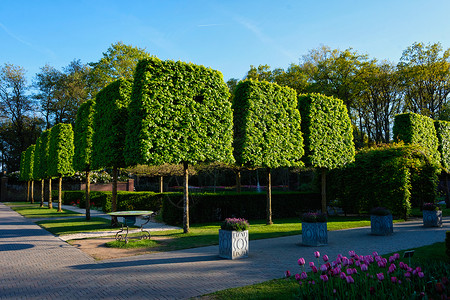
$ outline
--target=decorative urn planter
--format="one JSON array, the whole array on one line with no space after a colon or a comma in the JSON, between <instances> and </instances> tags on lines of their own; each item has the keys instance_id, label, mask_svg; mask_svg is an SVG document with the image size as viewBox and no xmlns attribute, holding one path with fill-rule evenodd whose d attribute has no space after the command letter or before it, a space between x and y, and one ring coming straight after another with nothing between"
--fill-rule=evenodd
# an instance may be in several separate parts
<instances>
[{"instance_id":1,"label":"decorative urn planter","mask_svg":"<svg viewBox=\"0 0 450 300\"><path fill-rule=\"evenodd\" d=\"M376 208L371 211L371 234L376 235L384 236L385 235L389 235L393 234L393 218L391 213L387 209L381 208Z\"/></svg>"},{"instance_id":2,"label":"decorative urn planter","mask_svg":"<svg viewBox=\"0 0 450 300\"><path fill-rule=\"evenodd\" d=\"M322 246L328 244L327 219L327 215L320 213L305 213L302 217L302 244L306 246Z\"/></svg>"},{"instance_id":3,"label":"decorative urn planter","mask_svg":"<svg viewBox=\"0 0 450 300\"><path fill-rule=\"evenodd\" d=\"M248 257L249 249L249 235L248 230L249 226L248 221L244 219L232 218L226 218L219 231L219 256L223 258L230 259L238 259Z\"/></svg>"},{"instance_id":4,"label":"decorative urn planter","mask_svg":"<svg viewBox=\"0 0 450 300\"><path fill-rule=\"evenodd\" d=\"M433 203L425 203L423 206L423 211L422 209L423 215L423 223L424 227L442 227L442 211Z\"/></svg>"},{"instance_id":5,"label":"decorative urn planter","mask_svg":"<svg viewBox=\"0 0 450 300\"><path fill-rule=\"evenodd\" d=\"M219 256L223 258L230 259L238 259L248 257L249 249L249 237L248 230L242 231L233 231L219 229Z\"/></svg>"}]
</instances>

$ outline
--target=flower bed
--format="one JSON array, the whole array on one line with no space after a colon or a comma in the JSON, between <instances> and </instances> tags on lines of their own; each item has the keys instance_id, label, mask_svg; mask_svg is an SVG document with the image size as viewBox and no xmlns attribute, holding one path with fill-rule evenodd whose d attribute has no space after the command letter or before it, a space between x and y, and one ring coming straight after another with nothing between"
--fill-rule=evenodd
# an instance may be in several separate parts
<instances>
[{"instance_id":1,"label":"flower bed","mask_svg":"<svg viewBox=\"0 0 450 300\"><path fill-rule=\"evenodd\" d=\"M302 271L292 276L290 270L284 273L289 280L296 280L299 284L299 292L296 296L300 299L409 299L424 298L447 299L447 290L449 286L449 280L441 274L425 274L420 266L412 267L400 260L400 255L397 253L387 259L380 256L375 252L370 255L358 255L353 251L349 251L349 257L339 254L334 261L330 261L327 255L324 255L321 263L320 254L317 250L314 254L317 259L317 266L314 261L307 264L304 258L297 259Z\"/></svg>"}]
</instances>

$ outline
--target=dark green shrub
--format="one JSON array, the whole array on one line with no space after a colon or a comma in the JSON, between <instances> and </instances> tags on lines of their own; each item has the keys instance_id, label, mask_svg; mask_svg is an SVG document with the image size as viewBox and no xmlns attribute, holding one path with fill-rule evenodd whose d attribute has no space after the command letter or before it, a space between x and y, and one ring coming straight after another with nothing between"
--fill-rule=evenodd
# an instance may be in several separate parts
<instances>
[{"instance_id":1,"label":"dark green shrub","mask_svg":"<svg viewBox=\"0 0 450 300\"><path fill-rule=\"evenodd\" d=\"M222 221L226 218L231 217L235 217L249 219L264 219L266 216L265 210L266 206L266 195L263 193L191 193L191 203L190 218L193 223L200 223ZM304 211L320 209L320 194L314 193L293 193L273 193L272 197L273 217L278 218L299 217ZM181 224L183 211L182 206L182 193L164 193L162 200L162 215L163 221L169 224L176 225Z\"/></svg>"},{"instance_id":2,"label":"dark green shrub","mask_svg":"<svg viewBox=\"0 0 450 300\"><path fill-rule=\"evenodd\" d=\"M64 191L62 197L63 204L65 205L80 204L80 208L81 206L81 204L84 200L84 191Z\"/></svg>"},{"instance_id":3,"label":"dark green shrub","mask_svg":"<svg viewBox=\"0 0 450 300\"><path fill-rule=\"evenodd\" d=\"M413 113L403 113L395 116L394 124L393 128L394 142L398 142L402 141L406 144L416 144L422 147L424 152L429 156L432 161L432 163L439 164L441 160L439 150L438 152L439 143L434 123L431 118L421 115Z\"/></svg>"},{"instance_id":4,"label":"dark green shrub","mask_svg":"<svg viewBox=\"0 0 450 300\"><path fill-rule=\"evenodd\" d=\"M394 215L404 217L408 214L411 206L421 207L423 202L435 202L439 166L431 164L429 158L425 156L422 148L416 145L385 145L377 148L373 148L358 152L355 158L355 162L343 168L334 170L330 174L330 183L328 192L339 201L344 210L349 213L369 212L372 207L385 207L391 210Z\"/></svg>"}]
</instances>

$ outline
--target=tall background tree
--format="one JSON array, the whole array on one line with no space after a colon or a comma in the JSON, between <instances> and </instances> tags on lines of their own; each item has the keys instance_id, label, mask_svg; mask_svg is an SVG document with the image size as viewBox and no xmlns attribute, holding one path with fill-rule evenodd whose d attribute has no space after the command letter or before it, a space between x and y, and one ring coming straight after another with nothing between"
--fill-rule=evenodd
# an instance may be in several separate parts
<instances>
[{"instance_id":1,"label":"tall background tree","mask_svg":"<svg viewBox=\"0 0 450 300\"><path fill-rule=\"evenodd\" d=\"M207 68L184 62L162 61L156 58L149 58L140 61L136 70L129 112L130 119L127 125L126 147L125 152L127 165L146 164L150 165L177 164L183 164L184 174L183 186L184 194L184 206L183 229L185 233L189 232L189 226L188 165L200 162L233 162L232 149L232 112L228 89L220 72Z\"/></svg>"},{"instance_id":2,"label":"tall background tree","mask_svg":"<svg viewBox=\"0 0 450 300\"><path fill-rule=\"evenodd\" d=\"M272 224L271 192L271 168L302 166L301 158L303 154L303 140L301 130L301 118L297 108L297 95L294 90L271 83L247 80L242 82L237 86L233 104L234 140L234 155L237 165L243 167L261 167L266 168L267 174L267 225Z\"/></svg>"},{"instance_id":3,"label":"tall background tree","mask_svg":"<svg viewBox=\"0 0 450 300\"><path fill-rule=\"evenodd\" d=\"M74 146L73 167L75 171L85 172L86 176L85 198L86 206L86 220L90 220L90 178L92 159L92 150L93 146L92 142L94 131L94 108L95 102L92 100L88 100L79 107L74 129Z\"/></svg>"}]
</instances>

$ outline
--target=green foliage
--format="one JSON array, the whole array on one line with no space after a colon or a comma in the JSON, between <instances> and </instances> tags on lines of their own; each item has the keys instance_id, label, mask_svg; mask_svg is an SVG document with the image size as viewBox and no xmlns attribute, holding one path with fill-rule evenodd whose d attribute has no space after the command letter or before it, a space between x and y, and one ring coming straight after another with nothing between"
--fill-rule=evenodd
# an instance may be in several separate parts
<instances>
[{"instance_id":1,"label":"green foliage","mask_svg":"<svg viewBox=\"0 0 450 300\"><path fill-rule=\"evenodd\" d=\"M369 212L373 207L386 207L395 215L404 217L410 212L411 204L415 207L421 207L423 202L434 202L438 180L439 166L429 163L429 158L424 157L422 148L416 145L387 145L377 148L373 148L358 152L354 162L341 169L337 169L329 173L329 189L328 193L338 199L341 205L347 213Z\"/></svg>"},{"instance_id":2,"label":"green foliage","mask_svg":"<svg viewBox=\"0 0 450 300\"><path fill-rule=\"evenodd\" d=\"M262 193L196 193L190 195L191 202L190 209L190 219L192 223L199 223L221 221L228 217L234 216L247 219L264 219L266 216L266 194ZM320 208L320 194L308 193L273 193L272 198L272 206L274 213L274 218L299 217L303 211L314 210ZM182 201L182 193L163 193L162 216L164 223L175 225L180 225L182 221L183 211L181 207Z\"/></svg>"},{"instance_id":3,"label":"green foliage","mask_svg":"<svg viewBox=\"0 0 450 300\"><path fill-rule=\"evenodd\" d=\"M133 75L138 61L145 58L151 57L152 56L143 49L122 43L123 42L118 42L111 45L103 55L103 57L97 62L89 64L92 68L89 77L89 82L96 93L111 83L121 78L129 80L133 80Z\"/></svg>"},{"instance_id":4,"label":"green foliage","mask_svg":"<svg viewBox=\"0 0 450 300\"><path fill-rule=\"evenodd\" d=\"M94 106L95 102L92 100L88 100L82 104L78 110L74 130L74 147L73 166L76 171L86 171L90 170L91 163L92 149L93 145L92 140L94 132Z\"/></svg>"},{"instance_id":5,"label":"green foliage","mask_svg":"<svg viewBox=\"0 0 450 300\"><path fill-rule=\"evenodd\" d=\"M24 173L23 178L26 180L34 180L33 171L34 163L35 149L35 145L30 145L25 152L24 168L23 171Z\"/></svg>"},{"instance_id":6,"label":"green foliage","mask_svg":"<svg viewBox=\"0 0 450 300\"><path fill-rule=\"evenodd\" d=\"M94 126L95 130L93 136L92 169L98 169L108 167L125 167L124 156L124 146L126 131L126 123L128 119L128 107L130 99L131 87L131 82L123 79L119 79L106 87L99 92L96 97L94 117Z\"/></svg>"},{"instance_id":7,"label":"green foliage","mask_svg":"<svg viewBox=\"0 0 450 300\"><path fill-rule=\"evenodd\" d=\"M441 156L441 164L444 169L449 170L450 170L450 122L446 121L439 121L437 120L433 122L436 130L436 134L439 142L438 150Z\"/></svg>"},{"instance_id":8,"label":"green foliage","mask_svg":"<svg viewBox=\"0 0 450 300\"><path fill-rule=\"evenodd\" d=\"M50 176L71 176L74 172L72 165L73 157L74 153L73 134L72 126L73 125L69 124L60 123L52 127L50 134L48 156L48 172Z\"/></svg>"},{"instance_id":9,"label":"green foliage","mask_svg":"<svg viewBox=\"0 0 450 300\"><path fill-rule=\"evenodd\" d=\"M19 180L24 181L28 180L26 178L25 172L26 174L26 163L25 161L26 151L24 151L21 153L20 166Z\"/></svg>"},{"instance_id":10,"label":"green foliage","mask_svg":"<svg viewBox=\"0 0 450 300\"><path fill-rule=\"evenodd\" d=\"M435 127L431 118L421 115L413 113L396 114L393 128L394 142L402 141L406 144L416 144L422 146L426 154L429 156L433 163L439 164L441 160L439 150L438 152L439 142Z\"/></svg>"},{"instance_id":11,"label":"green foliage","mask_svg":"<svg viewBox=\"0 0 450 300\"><path fill-rule=\"evenodd\" d=\"M303 140L301 130L301 117L297 109L296 92L290 88L282 87L273 83L247 80L238 84L235 94L233 106L234 136L234 155L238 166L278 168L279 167L302 166L301 158L304 152L303 147Z\"/></svg>"},{"instance_id":12,"label":"green foliage","mask_svg":"<svg viewBox=\"0 0 450 300\"><path fill-rule=\"evenodd\" d=\"M48 169L49 141L49 137L51 129L49 129L42 132L36 143L35 158L34 172L36 178L45 179L49 176Z\"/></svg>"},{"instance_id":13,"label":"green foliage","mask_svg":"<svg viewBox=\"0 0 450 300\"><path fill-rule=\"evenodd\" d=\"M307 165L311 165L318 168L332 169L346 165L354 160L355 152L351 122L347 112L347 108L341 100L319 94L307 94L299 96L299 108L302 119L301 129L304 135L305 153L304 160Z\"/></svg>"},{"instance_id":14,"label":"green foliage","mask_svg":"<svg viewBox=\"0 0 450 300\"><path fill-rule=\"evenodd\" d=\"M232 151L232 112L228 89L220 72L207 68L189 63L169 61L162 61L156 58L141 60L137 66L129 111L130 120L127 125L127 130L125 154L127 165L147 164L152 165L161 165L165 163L177 164L181 162L195 163L206 161L233 162Z\"/></svg>"}]
</instances>

